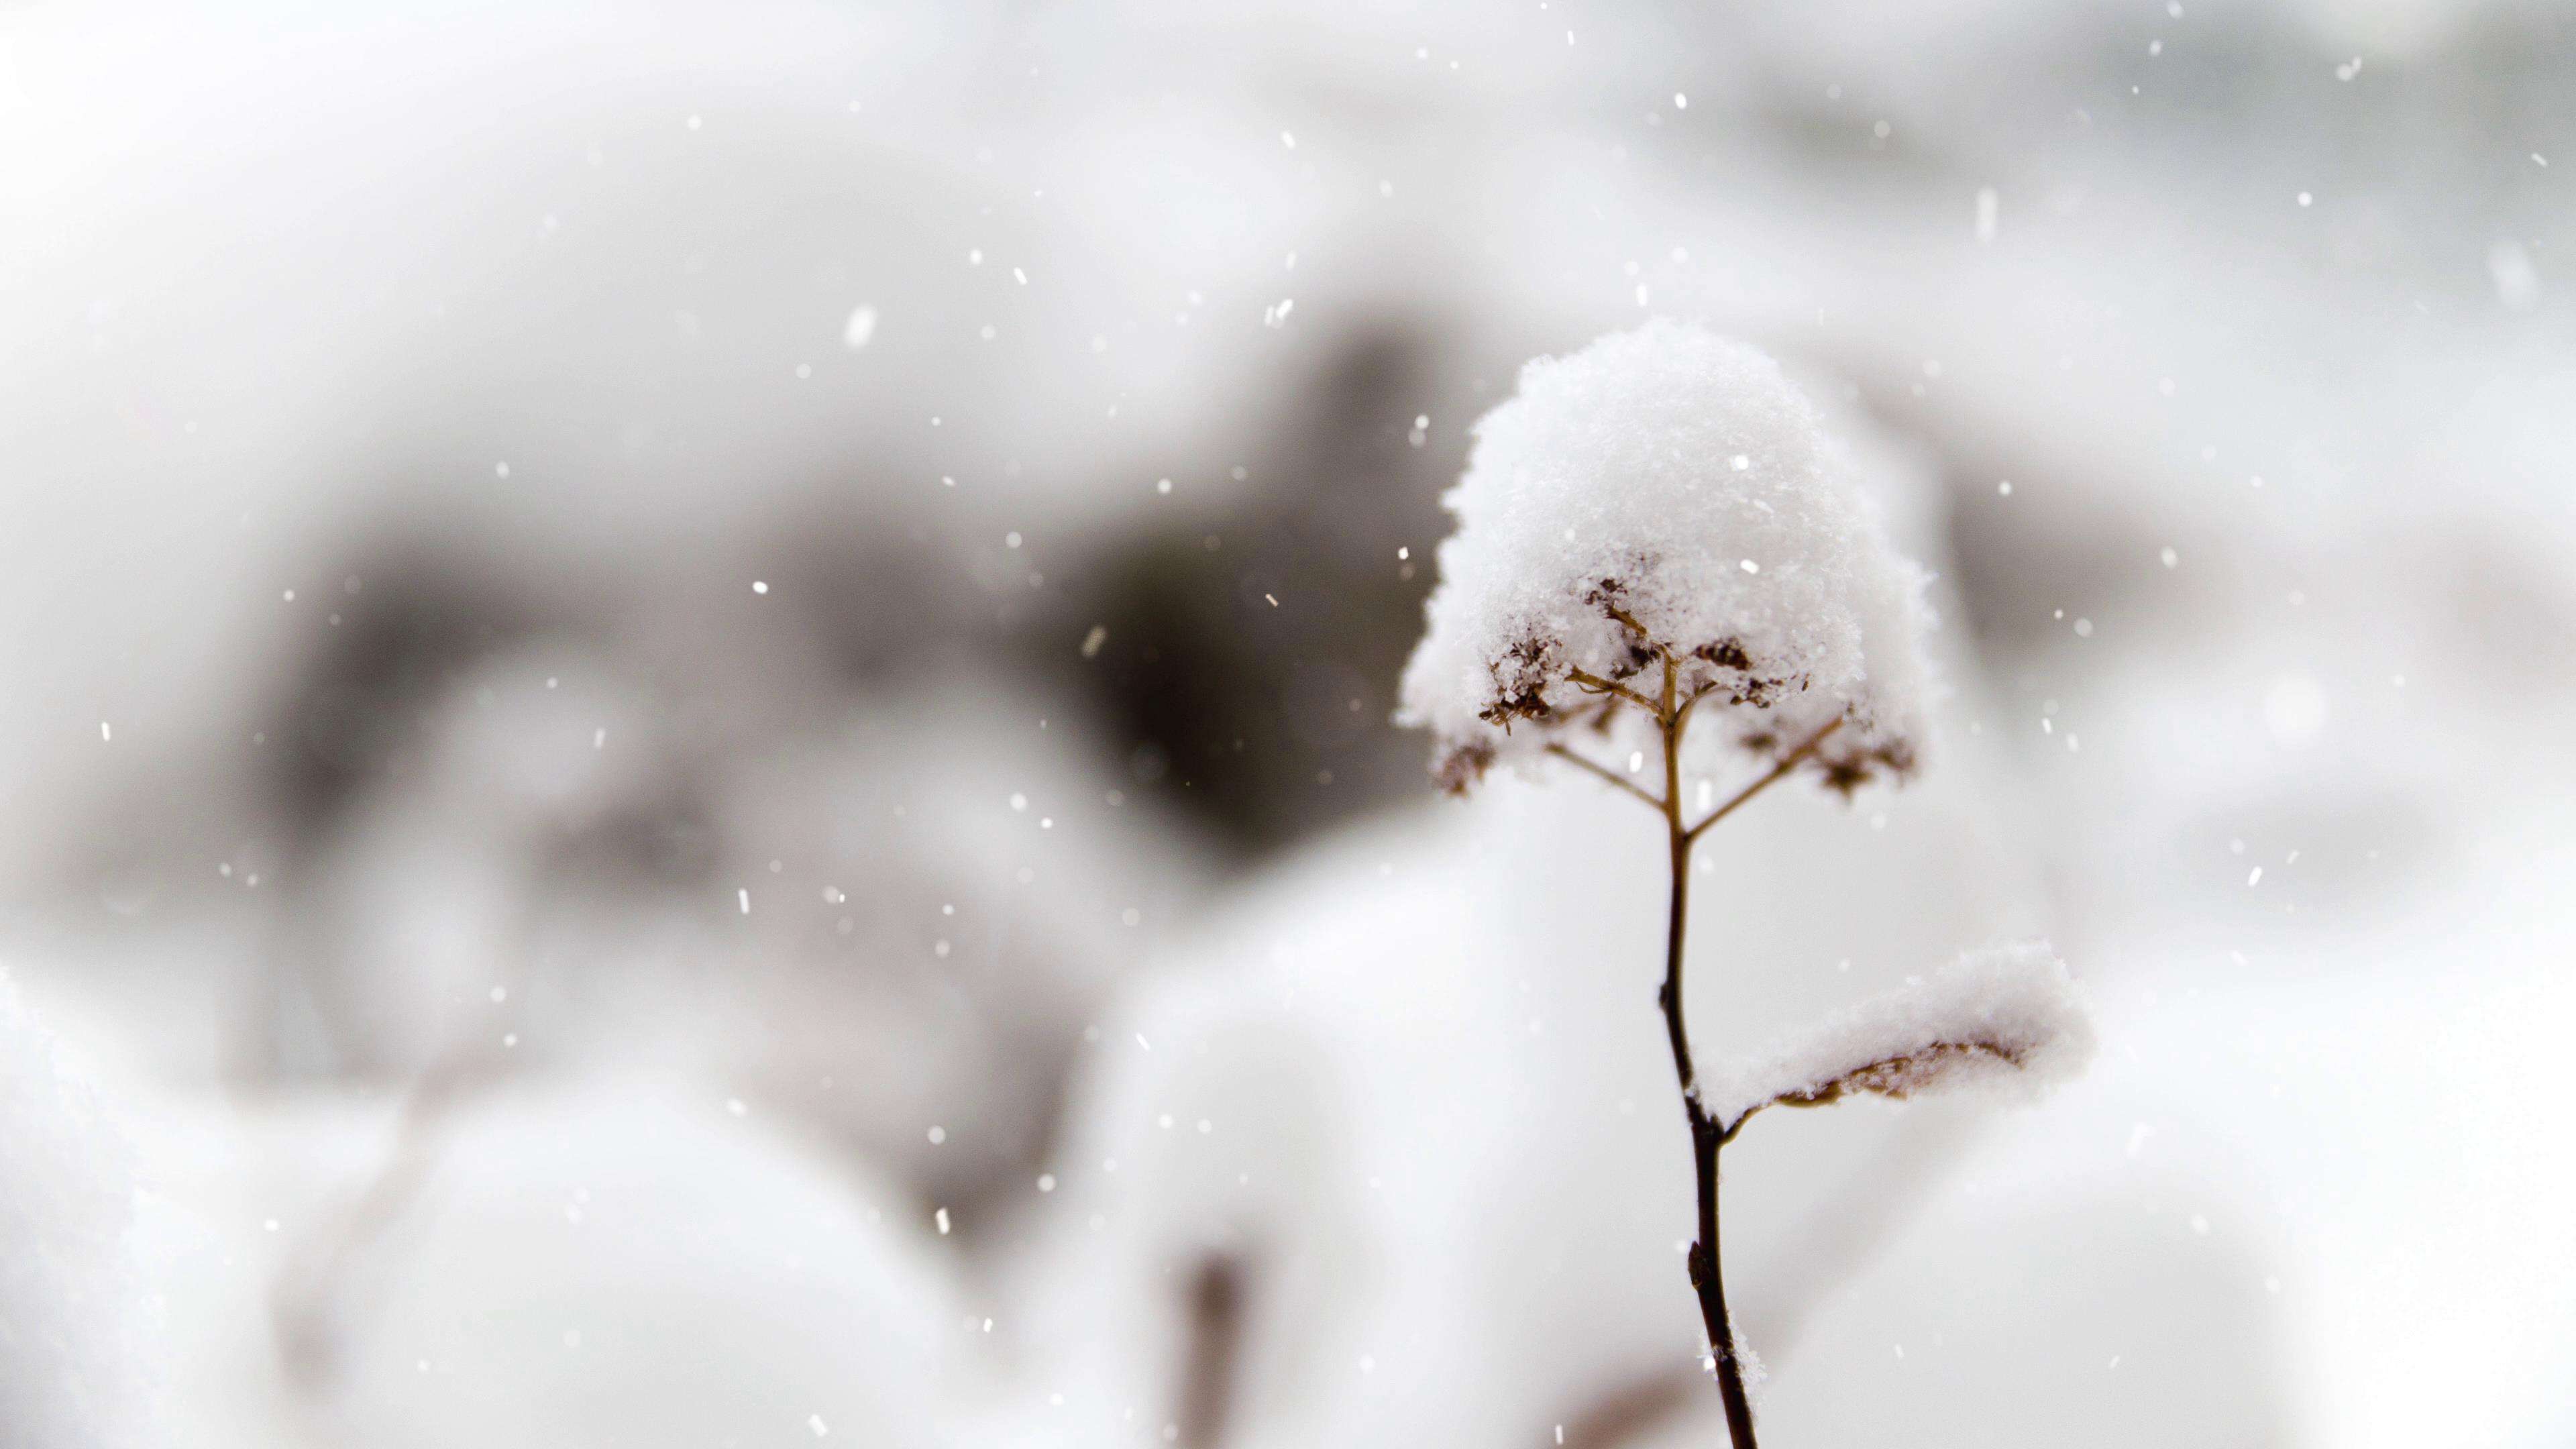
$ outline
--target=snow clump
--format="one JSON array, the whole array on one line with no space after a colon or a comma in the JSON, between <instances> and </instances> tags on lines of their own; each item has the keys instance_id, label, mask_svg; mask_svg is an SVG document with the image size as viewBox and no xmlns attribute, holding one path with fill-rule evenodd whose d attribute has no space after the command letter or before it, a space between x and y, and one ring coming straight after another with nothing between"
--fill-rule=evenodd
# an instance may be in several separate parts
<instances>
[{"instance_id":1,"label":"snow clump","mask_svg":"<svg viewBox=\"0 0 2576 1449\"><path fill-rule=\"evenodd\" d=\"M1932 623L1924 570L1894 554L1843 450L1828 437L1816 408L1765 352L1691 325L1658 320L1523 368L1518 393L1479 420L1467 472L1444 500L1460 525L1438 554L1442 581L1427 604L1428 630L1406 669L1399 720L1435 733L1434 775L1461 791L1498 760L1526 758L1582 729L1602 729L1615 750L1650 747L1655 723L1577 676L1622 684L1660 703L1665 659L1676 667L1677 701L1699 696L1694 731L1776 761L1840 721L1809 758L1838 789L1915 766L1930 686L1921 638Z\"/></svg>"},{"instance_id":2,"label":"snow clump","mask_svg":"<svg viewBox=\"0 0 2576 1449\"><path fill-rule=\"evenodd\" d=\"M1768 1059L1712 1076L1702 1090L1714 1119L1729 1131L1766 1106L1820 1106L1858 1092L1902 1099L1935 1090L1988 1087L2028 1098L2080 1072L2094 1051L2094 1030L2062 962L2046 941L2028 941L1972 950L1932 976L1860 1003L1832 1016Z\"/></svg>"}]
</instances>

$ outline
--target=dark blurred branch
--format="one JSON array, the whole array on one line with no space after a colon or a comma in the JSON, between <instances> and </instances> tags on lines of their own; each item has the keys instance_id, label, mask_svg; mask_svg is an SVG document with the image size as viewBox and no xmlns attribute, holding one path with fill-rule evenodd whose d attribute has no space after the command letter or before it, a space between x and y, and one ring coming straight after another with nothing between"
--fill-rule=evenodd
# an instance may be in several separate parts
<instances>
[{"instance_id":1,"label":"dark blurred branch","mask_svg":"<svg viewBox=\"0 0 2576 1449\"><path fill-rule=\"evenodd\" d=\"M452 1052L420 1076L403 1100L387 1158L347 1208L289 1254L271 1291L270 1313L281 1359L290 1379L307 1387L325 1384L337 1370L343 1300L367 1251L380 1241L417 1197L437 1158L445 1124L462 1105L503 1075L503 1063L489 1050L467 1047Z\"/></svg>"},{"instance_id":2,"label":"dark blurred branch","mask_svg":"<svg viewBox=\"0 0 2576 1449\"><path fill-rule=\"evenodd\" d=\"M1225 1441L1234 1412L1239 1383L1247 1289L1245 1264L1239 1257L1215 1252L1201 1260L1192 1275L1187 1292L1187 1340L1176 1415L1177 1443L1189 1449L1214 1449Z\"/></svg>"},{"instance_id":3,"label":"dark blurred branch","mask_svg":"<svg viewBox=\"0 0 2576 1449\"><path fill-rule=\"evenodd\" d=\"M1691 1399L1698 1374L1688 1369L1671 1368L1644 1373L1618 1383L1562 1421L1553 1442L1565 1449L1616 1449L1639 1440L1682 1412Z\"/></svg>"}]
</instances>

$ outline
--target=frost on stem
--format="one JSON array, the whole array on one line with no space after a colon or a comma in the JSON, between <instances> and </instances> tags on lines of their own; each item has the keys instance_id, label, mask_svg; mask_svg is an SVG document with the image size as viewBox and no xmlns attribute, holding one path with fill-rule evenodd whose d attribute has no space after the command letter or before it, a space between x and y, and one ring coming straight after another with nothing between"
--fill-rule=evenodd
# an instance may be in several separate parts
<instances>
[{"instance_id":1,"label":"frost on stem","mask_svg":"<svg viewBox=\"0 0 2576 1449\"><path fill-rule=\"evenodd\" d=\"M1825 435L1816 410L1763 352L1685 324L1659 321L1524 368L1517 395L1481 418L1467 472L1444 500L1460 526L1439 551L1441 583L1427 605L1428 629L1404 676L1400 719L1436 734L1435 777L1461 792L1499 760L1527 759L1586 730L1606 733L1614 750L1646 747L1656 727L1644 712L1616 708L1626 692L1656 696L1665 657L1679 666L1679 697L1719 727L1692 731L1778 761L1838 720L1842 724L1808 759L1832 784L1847 791L1879 772L1908 773L1918 752L1929 680L1920 638L1931 622L1922 570L1894 555L1841 450Z\"/></svg>"},{"instance_id":2,"label":"frost on stem","mask_svg":"<svg viewBox=\"0 0 2576 1449\"><path fill-rule=\"evenodd\" d=\"M1818 1107L1857 1093L1904 1099L1935 1090L1982 1088L2030 1096L2080 1072L2094 1049L2093 1031L2061 961L2043 940L1973 950L1929 978L1865 1001L1832 1016L1772 1058L1713 1075L1702 1088L1713 1118L1731 1138L1752 1115L1770 1106Z\"/></svg>"}]
</instances>

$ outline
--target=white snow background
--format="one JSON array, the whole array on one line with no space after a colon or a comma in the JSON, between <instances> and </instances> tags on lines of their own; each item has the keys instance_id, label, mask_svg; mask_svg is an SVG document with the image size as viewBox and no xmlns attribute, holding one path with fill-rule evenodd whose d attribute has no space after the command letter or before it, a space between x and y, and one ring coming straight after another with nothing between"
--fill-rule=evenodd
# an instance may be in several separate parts
<instances>
[{"instance_id":1,"label":"white snow background","mask_svg":"<svg viewBox=\"0 0 2576 1449\"><path fill-rule=\"evenodd\" d=\"M1233 519L1375 447L1407 492L1329 507L1307 535L1419 588L1442 536L1434 504L1523 362L1664 315L1766 347L1826 409L1901 551L1932 569L1941 680L1924 775L1902 791L1777 789L1702 843L1691 1004L1703 1063L1739 1062L1980 942L2046 935L2073 970L2101 1039L2088 1070L2037 1105L1859 1102L1759 1118L1727 1156L1728 1281L1755 1352L1765 1444L2562 1447L2576 1432L2576 1139L2559 1059L2576 1010L2576 765L2576 312L2576 26L2523 0L1670 5L359 3L27 7L0 28L0 967L0 1443L61 1446L1378 1445L1710 1444L1722 1433L1681 1265L1690 1171L1653 999L1663 886L1652 818L1570 772L1434 799L1383 678L1327 656L1272 655L1299 714L1298 823L1243 844L1183 787L1233 736L1145 740L1117 694L1135 627L1039 629L1142 539L1247 546ZM320 811L278 703L415 561L467 603L371 731L403 764ZM1339 599L1297 570L1226 576L1220 639L1315 626Z\"/></svg>"}]
</instances>

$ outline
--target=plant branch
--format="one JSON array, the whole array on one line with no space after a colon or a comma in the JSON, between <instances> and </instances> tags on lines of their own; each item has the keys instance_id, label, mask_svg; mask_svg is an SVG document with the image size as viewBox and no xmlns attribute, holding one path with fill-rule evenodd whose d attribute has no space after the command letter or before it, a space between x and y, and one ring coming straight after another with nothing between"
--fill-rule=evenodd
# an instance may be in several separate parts
<instances>
[{"instance_id":1,"label":"plant branch","mask_svg":"<svg viewBox=\"0 0 2576 1449\"><path fill-rule=\"evenodd\" d=\"M1641 642L1655 648L1652 637L1643 625L1628 611L1615 604L1604 603L1603 607L1608 616L1632 632Z\"/></svg>"},{"instance_id":2,"label":"plant branch","mask_svg":"<svg viewBox=\"0 0 2576 1449\"><path fill-rule=\"evenodd\" d=\"M1650 699L1627 686L1592 674L1577 667L1569 669L1567 677L1572 683L1591 692L1616 696L1633 704L1662 720L1667 712Z\"/></svg>"},{"instance_id":3,"label":"plant branch","mask_svg":"<svg viewBox=\"0 0 2576 1449\"><path fill-rule=\"evenodd\" d=\"M1717 691L1718 686L1714 682L1701 685L1682 700L1674 718L1674 725L1677 731L1686 725L1690 715L1700 701Z\"/></svg>"},{"instance_id":4,"label":"plant branch","mask_svg":"<svg viewBox=\"0 0 2576 1449\"><path fill-rule=\"evenodd\" d=\"M1744 788L1698 823L1684 831L1686 840L1692 840L1770 786L1790 773L1820 746L1825 739L1841 727L1843 720L1837 717L1785 756L1768 772Z\"/></svg>"},{"instance_id":5,"label":"plant branch","mask_svg":"<svg viewBox=\"0 0 2576 1449\"><path fill-rule=\"evenodd\" d=\"M1678 671L1669 653L1663 659L1662 703L1658 712L1666 783L1661 805L1667 828L1670 874L1666 974L1659 996L1689 1128L1697 1186L1697 1238L1688 1254L1688 1272L1700 1305L1733 1449L1757 1449L1750 1409L1724 1295L1719 1249L1719 1153L1724 1137L1701 1099L1684 1017L1683 978L1687 924L1690 852L1698 831L1683 826L1680 799L1680 749L1686 722L1675 702Z\"/></svg>"},{"instance_id":6,"label":"plant branch","mask_svg":"<svg viewBox=\"0 0 2576 1449\"><path fill-rule=\"evenodd\" d=\"M1905 1052L1882 1056L1840 1072L1826 1080L1786 1090L1746 1107L1721 1131L1721 1142L1731 1141L1754 1115L1770 1107L1810 1108L1830 1105L1853 1093L1868 1093L1901 1100L1926 1087L1943 1068L1955 1062L1983 1056L2018 1068L2028 1057L1999 1042L1984 1040L1936 1040Z\"/></svg>"},{"instance_id":7,"label":"plant branch","mask_svg":"<svg viewBox=\"0 0 2576 1449\"><path fill-rule=\"evenodd\" d=\"M1560 743L1552 742L1545 747L1547 753L1567 761L1633 796L1659 811L1664 809L1665 802L1609 768Z\"/></svg>"}]
</instances>

